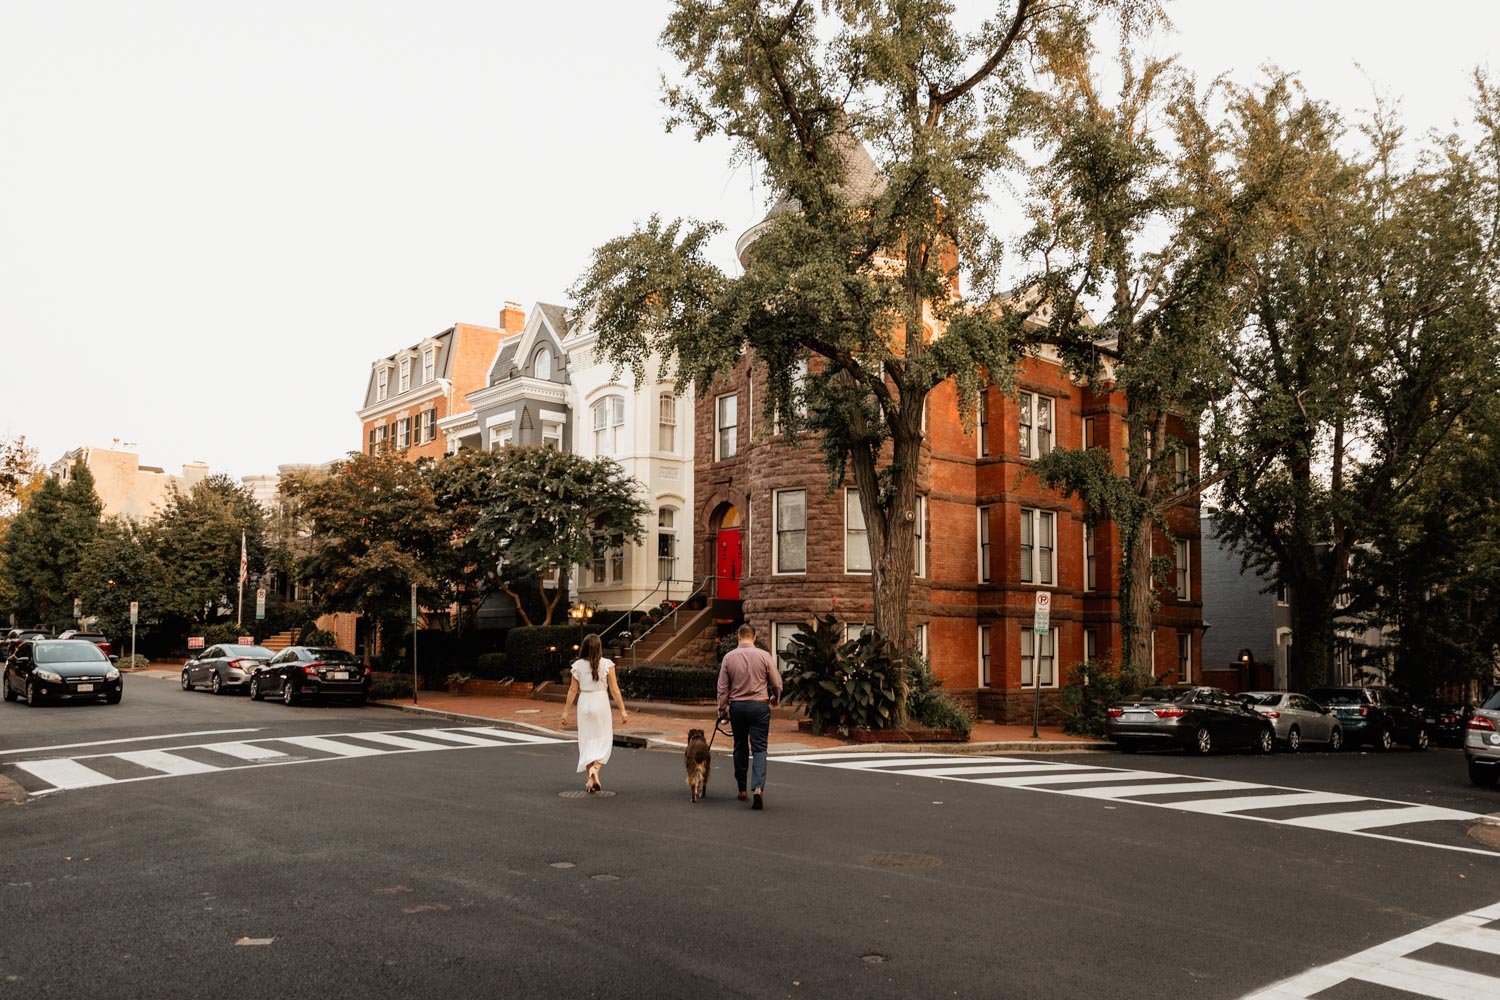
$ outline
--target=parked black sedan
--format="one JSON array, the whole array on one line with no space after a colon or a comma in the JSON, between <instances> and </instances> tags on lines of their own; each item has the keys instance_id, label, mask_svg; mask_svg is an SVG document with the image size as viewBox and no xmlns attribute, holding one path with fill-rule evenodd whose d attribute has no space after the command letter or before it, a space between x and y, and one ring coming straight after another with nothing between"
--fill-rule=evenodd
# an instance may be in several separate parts
<instances>
[{"instance_id":1,"label":"parked black sedan","mask_svg":"<svg viewBox=\"0 0 1500 1000\"><path fill-rule=\"evenodd\" d=\"M1385 686L1364 687L1329 687L1313 689L1307 695L1315 701L1327 707L1338 717L1344 732L1346 748L1355 749L1364 744L1371 744L1378 750L1389 750L1397 743L1403 743L1415 750L1427 750L1431 738L1422 711L1393 689Z\"/></svg>"},{"instance_id":2,"label":"parked black sedan","mask_svg":"<svg viewBox=\"0 0 1500 1000\"><path fill-rule=\"evenodd\" d=\"M20 643L6 660L0 676L0 694L6 702L22 698L33 707L52 701L102 699L111 704L118 704L122 699L123 684L121 674L112 661L98 646L88 640L28 640Z\"/></svg>"},{"instance_id":3,"label":"parked black sedan","mask_svg":"<svg viewBox=\"0 0 1500 1000\"><path fill-rule=\"evenodd\" d=\"M1275 731L1271 721L1218 688L1187 686L1148 687L1135 698L1118 703L1107 710L1106 734L1123 752L1134 752L1142 747L1180 747L1204 755L1217 749L1248 748L1260 753L1271 753L1275 744Z\"/></svg>"},{"instance_id":4,"label":"parked black sedan","mask_svg":"<svg viewBox=\"0 0 1500 1000\"><path fill-rule=\"evenodd\" d=\"M294 646L280 652L266 665L255 670L249 678L249 691L252 699L259 700L265 697L278 697L284 704L293 705L304 699L325 698L347 698L360 705L366 701L372 681L372 673L353 654L337 648Z\"/></svg>"},{"instance_id":5,"label":"parked black sedan","mask_svg":"<svg viewBox=\"0 0 1500 1000\"><path fill-rule=\"evenodd\" d=\"M180 679L183 690L189 691L201 684L206 684L215 695L247 687L252 671L269 663L274 655L272 650L256 645L220 644L206 650L184 665Z\"/></svg>"}]
</instances>

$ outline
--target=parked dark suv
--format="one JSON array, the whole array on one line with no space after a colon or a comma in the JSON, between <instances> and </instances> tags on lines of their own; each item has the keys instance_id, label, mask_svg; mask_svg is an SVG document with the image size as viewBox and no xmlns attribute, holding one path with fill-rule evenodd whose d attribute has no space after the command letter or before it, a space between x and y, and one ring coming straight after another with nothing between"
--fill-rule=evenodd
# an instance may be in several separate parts
<instances>
[{"instance_id":1,"label":"parked dark suv","mask_svg":"<svg viewBox=\"0 0 1500 1000\"><path fill-rule=\"evenodd\" d=\"M1425 750L1429 747L1430 736L1423 712L1392 688L1381 686L1364 687L1329 687L1313 689L1307 693L1309 697L1328 708L1338 717L1343 728L1345 746L1352 749L1368 744L1379 750L1390 750L1395 743L1405 744L1416 750Z\"/></svg>"}]
</instances>

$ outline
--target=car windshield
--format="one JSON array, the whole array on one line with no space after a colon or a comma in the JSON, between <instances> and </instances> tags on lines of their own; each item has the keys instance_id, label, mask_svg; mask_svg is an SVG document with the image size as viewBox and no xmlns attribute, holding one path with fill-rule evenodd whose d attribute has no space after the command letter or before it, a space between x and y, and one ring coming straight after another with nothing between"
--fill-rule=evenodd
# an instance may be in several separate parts
<instances>
[{"instance_id":1,"label":"car windshield","mask_svg":"<svg viewBox=\"0 0 1500 1000\"><path fill-rule=\"evenodd\" d=\"M351 664L359 662L353 654L337 648L313 648L308 650L313 659L329 663L344 663Z\"/></svg>"},{"instance_id":2,"label":"car windshield","mask_svg":"<svg viewBox=\"0 0 1500 1000\"><path fill-rule=\"evenodd\" d=\"M268 659L274 655L271 651L261 646L249 645L227 645L220 647L227 657L242 657Z\"/></svg>"},{"instance_id":3,"label":"car windshield","mask_svg":"<svg viewBox=\"0 0 1500 1000\"><path fill-rule=\"evenodd\" d=\"M107 662L107 658L103 652L91 642L83 641L66 640L53 642L39 643L35 646L35 662L39 664L53 664L83 662Z\"/></svg>"},{"instance_id":4,"label":"car windshield","mask_svg":"<svg viewBox=\"0 0 1500 1000\"><path fill-rule=\"evenodd\" d=\"M1358 705L1363 703L1362 693L1357 689L1315 689L1308 694L1315 701L1324 705Z\"/></svg>"},{"instance_id":5,"label":"car windshield","mask_svg":"<svg viewBox=\"0 0 1500 1000\"><path fill-rule=\"evenodd\" d=\"M1165 687L1149 687L1142 690L1139 696L1139 700L1170 701L1177 701L1192 693L1192 689L1181 689Z\"/></svg>"},{"instance_id":6,"label":"car windshield","mask_svg":"<svg viewBox=\"0 0 1500 1000\"><path fill-rule=\"evenodd\" d=\"M1481 708L1488 710L1500 710L1500 689L1489 695L1489 698L1482 703Z\"/></svg>"},{"instance_id":7,"label":"car windshield","mask_svg":"<svg viewBox=\"0 0 1500 1000\"><path fill-rule=\"evenodd\" d=\"M1240 696L1245 703L1253 705L1273 706L1279 704L1283 696L1278 693L1246 693Z\"/></svg>"}]
</instances>

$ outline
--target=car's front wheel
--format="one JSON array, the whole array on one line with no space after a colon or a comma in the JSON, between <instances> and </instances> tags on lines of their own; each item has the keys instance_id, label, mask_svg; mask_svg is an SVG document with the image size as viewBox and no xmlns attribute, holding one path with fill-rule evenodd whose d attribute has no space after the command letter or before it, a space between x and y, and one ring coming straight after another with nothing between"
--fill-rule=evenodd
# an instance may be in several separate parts
<instances>
[{"instance_id":1,"label":"car's front wheel","mask_svg":"<svg viewBox=\"0 0 1500 1000\"><path fill-rule=\"evenodd\" d=\"M1212 734L1207 727L1199 727L1195 734L1193 748L1195 752L1201 755L1205 755L1211 752L1213 748Z\"/></svg>"},{"instance_id":2,"label":"car's front wheel","mask_svg":"<svg viewBox=\"0 0 1500 1000\"><path fill-rule=\"evenodd\" d=\"M1381 751L1388 751L1393 748L1394 742L1393 733L1387 728L1382 730L1377 736L1375 747Z\"/></svg>"},{"instance_id":3,"label":"car's front wheel","mask_svg":"<svg viewBox=\"0 0 1500 1000\"><path fill-rule=\"evenodd\" d=\"M9 682L8 675L0 670L0 696L6 702L12 702L17 700L18 696L11 688Z\"/></svg>"},{"instance_id":4,"label":"car's front wheel","mask_svg":"<svg viewBox=\"0 0 1500 1000\"><path fill-rule=\"evenodd\" d=\"M215 695L221 695L223 690L222 685L222 678L216 671L211 680L210 686L211 692Z\"/></svg>"},{"instance_id":5,"label":"car's front wheel","mask_svg":"<svg viewBox=\"0 0 1500 1000\"><path fill-rule=\"evenodd\" d=\"M1300 738L1300 731L1297 726L1293 726L1288 733L1287 742L1287 748L1289 752L1297 752L1300 748L1301 739Z\"/></svg>"},{"instance_id":6,"label":"car's front wheel","mask_svg":"<svg viewBox=\"0 0 1500 1000\"><path fill-rule=\"evenodd\" d=\"M292 683L289 679L284 682L281 692L281 699L284 705L291 706L297 704L297 694Z\"/></svg>"},{"instance_id":7,"label":"car's front wheel","mask_svg":"<svg viewBox=\"0 0 1500 1000\"><path fill-rule=\"evenodd\" d=\"M122 692L116 692L106 695L105 699L107 704L119 704L122 700Z\"/></svg>"},{"instance_id":8,"label":"car's front wheel","mask_svg":"<svg viewBox=\"0 0 1500 1000\"><path fill-rule=\"evenodd\" d=\"M249 683L248 693L251 700L256 701L260 700L262 696L259 685L259 677L252 677Z\"/></svg>"},{"instance_id":9,"label":"car's front wheel","mask_svg":"<svg viewBox=\"0 0 1500 1000\"><path fill-rule=\"evenodd\" d=\"M1468 765L1468 771L1471 782L1477 786L1487 788L1493 788L1500 783L1500 765L1485 765L1470 761Z\"/></svg>"},{"instance_id":10,"label":"car's front wheel","mask_svg":"<svg viewBox=\"0 0 1500 1000\"><path fill-rule=\"evenodd\" d=\"M25 700L29 707L38 707L42 705L42 697L37 691L32 681L28 679L25 688Z\"/></svg>"},{"instance_id":11,"label":"car's front wheel","mask_svg":"<svg viewBox=\"0 0 1500 1000\"><path fill-rule=\"evenodd\" d=\"M181 673L181 685L183 691L191 691L193 686L188 672L185 668Z\"/></svg>"},{"instance_id":12,"label":"car's front wheel","mask_svg":"<svg viewBox=\"0 0 1500 1000\"><path fill-rule=\"evenodd\" d=\"M1258 735L1255 747L1257 753L1262 754L1269 754L1273 752L1275 743L1274 729L1268 727L1261 730Z\"/></svg>"},{"instance_id":13,"label":"car's front wheel","mask_svg":"<svg viewBox=\"0 0 1500 1000\"><path fill-rule=\"evenodd\" d=\"M1336 727L1331 730L1328 743L1329 750L1333 752L1339 752L1343 747L1343 735L1340 728Z\"/></svg>"},{"instance_id":14,"label":"car's front wheel","mask_svg":"<svg viewBox=\"0 0 1500 1000\"><path fill-rule=\"evenodd\" d=\"M1430 747L1430 739L1427 729L1424 727L1419 729L1412 746L1413 750L1424 751Z\"/></svg>"}]
</instances>

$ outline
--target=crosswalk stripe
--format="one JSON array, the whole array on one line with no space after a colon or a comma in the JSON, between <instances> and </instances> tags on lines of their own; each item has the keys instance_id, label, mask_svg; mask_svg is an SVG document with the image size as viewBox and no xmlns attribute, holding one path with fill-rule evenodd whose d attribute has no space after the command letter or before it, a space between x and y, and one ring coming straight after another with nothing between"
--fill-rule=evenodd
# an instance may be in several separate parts
<instances>
[{"instance_id":1,"label":"crosswalk stripe","mask_svg":"<svg viewBox=\"0 0 1500 1000\"><path fill-rule=\"evenodd\" d=\"M1500 955L1500 931L1478 927L1468 929L1443 942L1453 946Z\"/></svg>"},{"instance_id":2,"label":"crosswalk stripe","mask_svg":"<svg viewBox=\"0 0 1500 1000\"><path fill-rule=\"evenodd\" d=\"M835 762L829 762L824 766L858 770L879 770L890 768L899 770L906 765L921 765L954 764L955 757L949 756L925 756L906 754L888 756L875 756ZM1038 763L1034 765L1038 768L1056 766L1080 768L1084 765L1046 765ZM997 759L985 760L976 758L975 764L999 762Z\"/></svg>"},{"instance_id":3,"label":"crosswalk stripe","mask_svg":"<svg viewBox=\"0 0 1500 1000\"><path fill-rule=\"evenodd\" d=\"M467 745L480 746L501 746L506 745L504 739L486 739L464 732L436 728L402 731L411 735L423 736L438 740L446 740Z\"/></svg>"},{"instance_id":4,"label":"crosswalk stripe","mask_svg":"<svg viewBox=\"0 0 1500 1000\"><path fill-rule=\"evenodd\" d=\"M492 741L546 744L557 742L556 738L548 736L513 730L500 730L482 727L461 727L451 731L479 734L483 734L492 737Z\"/></svg>"},{"instance_id":5,"label":"crosswalk stripe","mask_svg":"<svg viewBox=\"0 0 1500 1000\"><path fill-rule=\"evenodd\" d=\"M15 767L45 781L59 789L71 789L111 783L114 779L104 774L69 759L16 762Z\"/></svg>"},{"instance_id":6,"label":"crosswalk stripe","mask_svg":"<svg viewBox=\"0 0 1500 1000\"><path fill-rule=\"evenodd\" d=\"M1357 978L1364 981L1443 1000L1491 1000L1500 995L1500 978L1407 958L1400 958L1361 973Z\"/></svg>"},{"instance_id":7,"label":"crosswalk stripe","mask_svg":"<svg viewBox=\"0 0 1500 1000\"><path fill-rule=\"evenodd\" d=\"M1408 806L1397 808L1377 809L1299 817L1283 820L1286 824L1318 829L1345 832L1360 831L1383 827L1453 819L1472 819L1472 815L1460 811L1430 806Z\"/></svg>"},{"instance_id":8,"label":"crosswalk stripe","mask_svg":"<svg viewBox=\"0 0 1500 1000\"><path fill-rule=\"evenodd\" d=\"M1018 761L1014 762L962 766L958 767L941 767L904 770L898 773L916 775L926 777L968 777L977 775L1017 773L1018 771L1037 770L1037 765L1031 762Z\"/></svg>"},{"instance_id":9,"label":"crosswalk stripe","mask_svg":"<svg viewBox=\"0 0 1500 1000\"><path fill-rule=\"evenodd\" d=\"M367 734L356 734L358 739L406 749L421 750L446 749L447 745L426 741L413 740L402 736L386 733L369 733Z\"/></svg>"},{"instance_id":10,"label":"crosswalk stripe","mask_svg":"<svg viewBox=\"0 0 1500 1000\"><path fill-rule=\"evenodd\" d=\"M1256 786L1241 782L1229 781L1180 781L1138 785L1110 786L1069 790L1068 794L1097 799L1126 799L1138 796L1178 793L1200 793L1239 790ZM1209 803L1226 800L1209 799L1202 802ZM1173 808L1179 807L1180 803L1172 803Z\"/></svg>"},{"instance_id":11,"label":"crosswalk stripe","mask_svg":"<svg viewBox=\"0 0 1500 1000\"><path fill-rule=\"evenodd\" d=\"M310 736L306 737L283 737L277 741L345 757L354 757L379 755L387 752L375 748L355 745L321 737Z\"/></svg>"},{"instance_id":12,"label":"crosswalk stripe","mask_svg":"<svg viewBox=\"0 0 1500 1000\"><path fill-rule=\"evenodd\" d=\"M226 742L206 745L203 749L248 761L259 761L287 757L283 752L249 743L237 742Z\"/></svg>"},{"instance_id":13,"label":"crosswalk stripe","mask_svg":"<svg viewBox=\"0 0 1500 1000\"><path fill-rule=\"evenodd\" d=\"M183 757L161 750L138 750L114 753L110 756L172 775L182 775L204 773L219 770L220 768Z\"/></svg>"},{"instance_id":14,"label":"crosswalk stripe","mask_svg":"<svg viewBox=\"0 0 1500 1000\"><path fill-rule=\"evenodd\" d=\"M1082 774L1073 772L1013 775L974 778L975 783L1004 787L1022 788L1074 782L1103 783L1157 779L1161 777L1160 772L1131 771L1124 770L1110 772L1104 771Z\"/></svg>"},{"instance_id":15,"label":"crosswalk stripe","mask_svg":"<svg viewBox=\"0 0 1500 1000\"><path fill-rule=\"evenodd\" d=\"M1259 794L1174 803L1174 807L1189 811L1210 814L1221 814L1284 807L1345 803L1365 801L1358 797L1338 793L1265 791ZM1228 783L1248 788L1262 787L1243 783Z\"/></svg>"}]
</instances>

